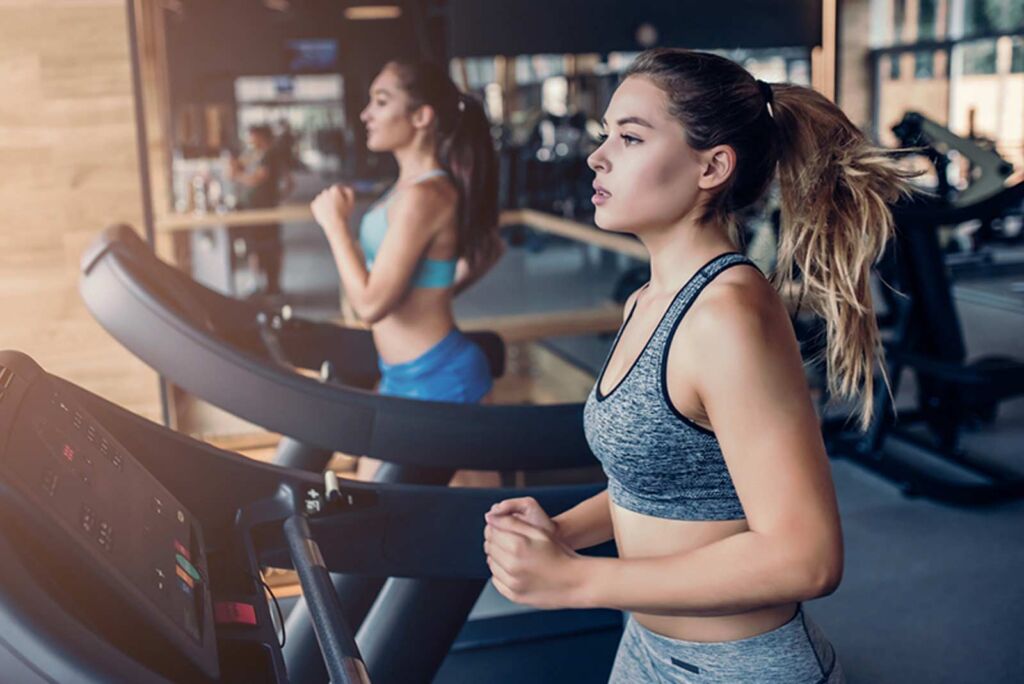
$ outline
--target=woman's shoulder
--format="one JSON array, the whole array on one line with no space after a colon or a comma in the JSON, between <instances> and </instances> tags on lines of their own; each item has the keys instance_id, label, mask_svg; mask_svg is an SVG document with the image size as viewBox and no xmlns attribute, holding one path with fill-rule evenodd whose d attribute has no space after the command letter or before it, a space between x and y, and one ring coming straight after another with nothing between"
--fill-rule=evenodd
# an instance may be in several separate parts
<instances>
[{"instance_id":1,"label":"woman's shoulder","mask_svg":"<svg viewBox=\"0 0 1024 684\"><path fill-rule=\"evenodd\" d=\"M708 284L692 306L686 317L688 331L699 345L701 339L712 345L731 340L750 343L768 340L792 327L788 313L779 294L771 283L760 271L752 267L734 267L724 271Z\"/></svg>"},{"instance_id":2,"label":"woman's shoulder","mask_svg":"<svg viewBox=\"0 0 1024 684\"><path fill-rule=\"evenodd\" d=\"M428 217L433 218L454 210L458 199L458 193L451 181L446 177L436 177L414 184L397 193L393 202L393 206L404 214L424 218Z\"/></svg>"}]
</instances>

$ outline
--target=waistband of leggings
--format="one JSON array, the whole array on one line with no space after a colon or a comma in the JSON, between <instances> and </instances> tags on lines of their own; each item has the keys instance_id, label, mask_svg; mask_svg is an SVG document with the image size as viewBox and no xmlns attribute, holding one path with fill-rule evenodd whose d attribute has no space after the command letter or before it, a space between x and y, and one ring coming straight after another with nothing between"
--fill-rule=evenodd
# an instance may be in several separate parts
<instances>
[{"instance_id":1,"label":"waistband of leggings","mask_svg":"<svg viewBox=\"0 0 1024 684\"><path fill-rule=\"evenodd\" d=\"M791 642L803 644L808 640L805 624L806 617L801 605L793 617L781 626L760 634L737 640L710 642L701 642L676 639L653 632L642 625L631 615L629 617L645 643L656 650L664 649L677 653L681 651L719 655L735 651L748 653L752 650L774 650Z\"/></svg>"}]
</instances>

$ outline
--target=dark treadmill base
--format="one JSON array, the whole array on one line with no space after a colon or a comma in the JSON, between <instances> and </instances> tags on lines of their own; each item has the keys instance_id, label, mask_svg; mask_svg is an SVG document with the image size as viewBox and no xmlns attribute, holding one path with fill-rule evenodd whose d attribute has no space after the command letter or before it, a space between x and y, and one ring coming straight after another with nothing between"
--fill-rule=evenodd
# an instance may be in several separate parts
<instances>
[{"instance_id":1,"label":"dark treadmill base","mask_svg":"<svg viewBox=\"0 0 1024 684\"><path fill-rule=\"evenodd\" d=\"M607 682L622 631L622 613L610 610L559 610L555 611L536 611L472 620L465 625L435 679L435 684L465 684L485 681L489 684L562 684L569 682L584 684ZM291 597L279 600L286 617L298 599Z\"/></svg>"},{"instance_id":2,"label":"dark treadmill base","mask_svg":"<svg viewBox=\"0 0 1024 684\"><path fill-rule=\"evenodd\" d=\"M487 682L491 684L520 684L525 681L534 684L606 684L622 632L622 613L609 610L560 610L556 611L536 611L471 621L466 624L434 680L434 684L464 684L472 682Z\"/></svg>"}]
</instances>

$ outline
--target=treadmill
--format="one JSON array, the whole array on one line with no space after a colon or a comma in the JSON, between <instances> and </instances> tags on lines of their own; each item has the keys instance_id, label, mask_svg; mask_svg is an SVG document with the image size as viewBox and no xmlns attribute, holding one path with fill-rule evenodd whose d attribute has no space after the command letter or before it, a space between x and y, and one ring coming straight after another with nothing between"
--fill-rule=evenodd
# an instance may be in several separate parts
<instances>
[{"instance_id":1,"label":"treadmill","mask_svg":"<svg viewBox=\"0 0 1024 684\"><path fill-rule=\"evenodd\" d=\"M370 456L384 462L376 477L379 482L445 485L457 468L505 471L574 468L597 465L582 432L582 404L501 406L455 404L381 396L370 390L377 380L377 359L370 332L304 319L218 294L160 260L129 226L108 227L82 257L80 291L93 316L130 351L185 390L251 422L287 436L277 463L320 473L333 451ZM431 682L447 649L480 651L512 641L529 642L558 633L621 633L621 622L600 611L567 613L563 624L557 615L535 612L463 626L485 583L481 581L388 580L378 577L336 575L334 581L345 608L347 622L359 631L359 643L371 673L381 682ZM288 618L289 640L284 652L290 669L304 681L327 681L305 605L299 604ZM496 375L501 373L504 351L499 337L486 333L476 335ZM402 663L391 657L396 643L402 644ZM407 616L429 614L431 619L418 623ZM296 370L319 372L319 379Z\"/></svg>"},{"instance_id":2,"label":"treadmill","mask_svg":"<svg viewBox=\"0 0 1024 684\"><path fill-rule=\"evenodd\" d=\"M511 495L532 494L551 512L564 510L598 491L598 485L535 488L531 490L475 489L339 481L332 477L257 462L213 447L147 421L45 371L24 353L0 351L0 530L0 669L6 681L30 684L59 682L156 684L164 682L273 684L300 681L287 669L281 645L287 638L268 598L259 569L267 565L295 567L307 597L331 682L347 684L372 680L327 573L339 572L434 578L439 581L482 580L488 573L480 542L484 512L495 502ZM522 656L512 650L506 660L494 655L485 669L465 674L463 681L492 681L503 666L523 671ZM602 657L592 646L575 658L585 666Z\"/></svg>"},{"instance_id":3,"label":"treadmill","mask_svg":"<svg viewBox=\"0 0 1024 684\"><path fill-rule=\"evenodd\" d=\"M846 458L894 482L907 496L920 496L955 505L987 505L1024 497L1024 470L967 453L959 442L964 427L993 421L1000 403L1024 395L1024 359L996 356L969 358L952 293L949 270L944 260L938 236L939 227L975 219L985 221L1024 201L1024 175L1007 178L1001 186L966 203L920 198L893 207L896 234L881 265L885 281L892 285L881 289L891 319L885 344L886 371L892 386L876 381L873 414L866 432L850 429L845 419L825 421L822 428L831 456ZM905 370L914 374L917 397L914 409L895 411L894 402Z\"/></svg>"},{"instance_id":4,"label":"treadmill","mask_svg":"<svg viewBox=\"0 0 1024 684\"><path fill-rule=\"evenodd\" d=\"M935 205L950 210L974 205L999 195L1020 180L1020 173L1015 174L1013 166L994 149L975 140L957 135L944 126L915 111L908 111L892 129L903 148L916 150L931 162L936 174ZM1012 238L995 229L995 225L1009 214L1020 214L1024 206L1019 197L999 203L996 211L937 218L948 221L948 225L975 220L980 226L971 234L971 247L962 252L945 254L944 259L955 279L963 279L1019 276L1024 270L1024 265L1011 251L996 249L996 243L1020 243L1020 236ZM970 182L964 189L958 189L950 183L947 172L950 164L950 153L956 153L970 162Z\"/></svg>"}]
</instances>

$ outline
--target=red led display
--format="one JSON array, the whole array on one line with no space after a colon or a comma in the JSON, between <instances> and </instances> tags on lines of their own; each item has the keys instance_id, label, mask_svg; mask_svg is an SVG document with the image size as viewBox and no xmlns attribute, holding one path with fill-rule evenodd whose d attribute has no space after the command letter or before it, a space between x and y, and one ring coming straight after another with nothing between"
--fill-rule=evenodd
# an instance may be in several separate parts
<instances>
[{"instance_id":1,"label":"red led display","mask_svg":"<svg viewBox=\"0 0 1024 684\"><path fill-rule=\"evenodd\" d=\"M74 460L75 454L73 448L68 444L63 445L63 454L66 460L70 462Z\"/></svg>"}]
</instances>

